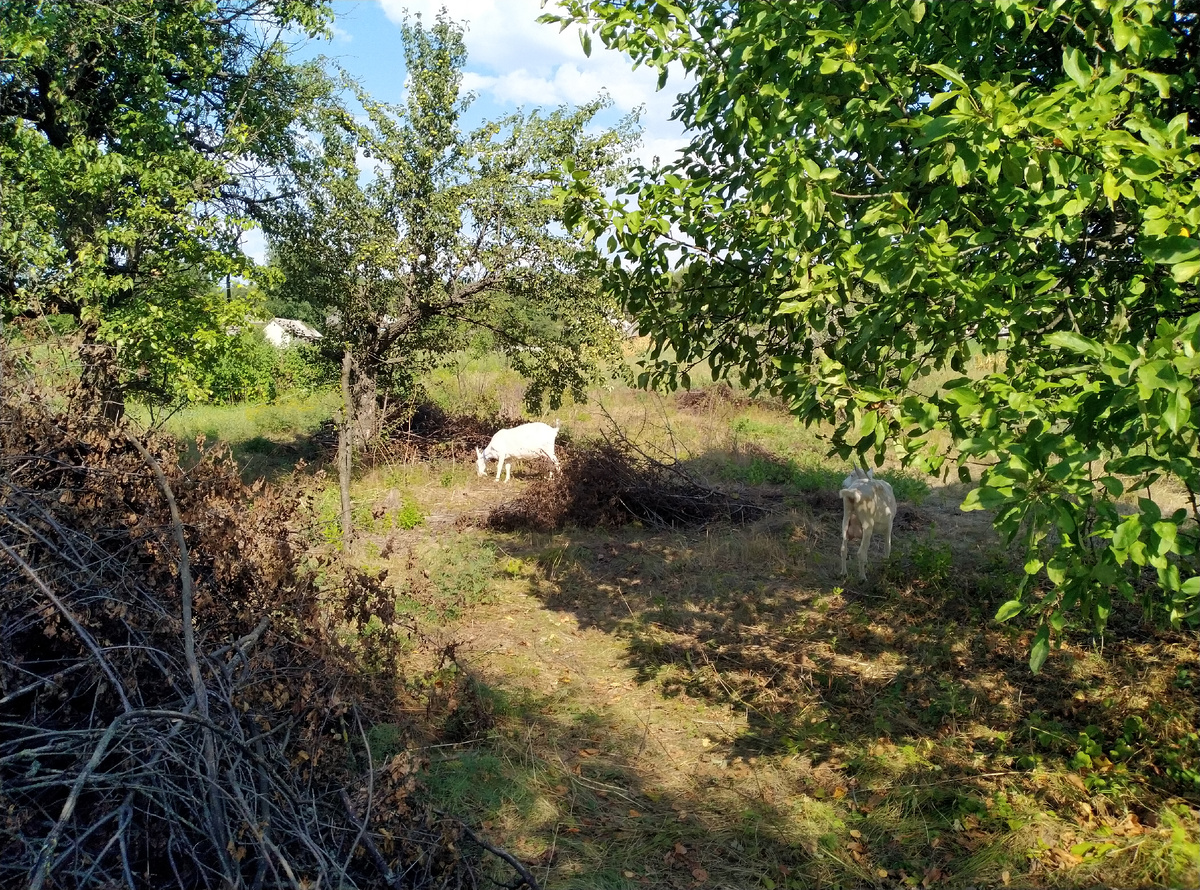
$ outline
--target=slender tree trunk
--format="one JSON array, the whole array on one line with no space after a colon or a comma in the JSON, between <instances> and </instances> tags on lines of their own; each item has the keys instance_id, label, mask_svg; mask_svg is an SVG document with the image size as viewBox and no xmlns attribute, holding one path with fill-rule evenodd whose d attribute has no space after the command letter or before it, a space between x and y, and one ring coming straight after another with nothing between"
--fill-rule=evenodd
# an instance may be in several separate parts
<instances>
[{"instance_id":1,"label":"slender tree trunk","mask_svg":"<svg viewBox=\"0 0 1200 890\"><path fill-rule=\"evenodd\" d=\"M115 423L123 417L125 409L125 399L114 347L97 340L97 327L90 323L84 329L79 352L82 367L80 382L83 397L91 402L87 410Z\"/></svg>"},{"instance_id":2,"label":"slender tree trunk","mask_svg":"<svg viewBox=\"0 0 1200 890\"><path fill-rule=\"evenodd\" d=\"M351 373L353 361L349 345L344 350L341 381L343 400L342 415L338 438L338 466L341 503L341 517L343 552L349 554L353 538L352 509L350 494L350 483L352 463L352 452L356 412L351 390Z\"/></svg>"}]
</instances>

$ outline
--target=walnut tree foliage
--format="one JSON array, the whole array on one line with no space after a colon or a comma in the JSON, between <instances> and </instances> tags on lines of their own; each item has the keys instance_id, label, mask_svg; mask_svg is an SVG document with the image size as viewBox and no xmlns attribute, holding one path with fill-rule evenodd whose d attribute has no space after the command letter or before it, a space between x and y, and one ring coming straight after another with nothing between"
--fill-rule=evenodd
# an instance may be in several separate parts
<instances>
[{"instance_id":1,"label":"walnut tree foliage","mask_svg":"<svg viewBox=\"0 0 1200 890\"><path fill-rule=\"evenodd\" d=\"M947 471L956 460L960 479L979 482L962 506L994 510L996 528L1028 549L1024 582L998 618L1029 610L1040 620L1030 662L1038 670L1072 610L1102 628L1116 601L1132 601L1177 623L1197 619L1196 522L1200 517L1200 239L1200 5L1192 0L998 0L986 3L683 0L679 3L562 1L546 21L582 24L585 51L592 36L666 76L672 64L692 77L675 108L691 137L679 160L641 171L615 200L579 181L568 185L584 228L609 239L608 281L657 344L645 380L687 387L694 366L780 392L803 422L834 420L833 445L842 456L895 454L923 469ZM968 373L972 354L990 357L993 373ZM1164 494L1189 506L1163 512ZM1137 498L1137 513L1116 509Z\"/></svg>"},{"instance_id":2,"label":"walnut tree foliage","mask_svg":"<svg viewBox=\"0 0 1200 890\"><path fill-rule=\"evenodd\" d=\"M226 325L243 320L246 306L210 299L214 277L241 269L245 261L236 245L242 222L271 199L271 172L291 154L296 113L309 104L314 72L289 62L284 32L320 34L331 16L327 5L319 0L195 0L173 3L127 0L68 2L13 0L0 5L0 187L4 209L0 219L0 313L7 319L57 312L78 318L87 340L115 359L91 381L119 402L126 387L160 391L162 381L187 382L195 365L219 346Z\"/></svg>"},{"instance_id":3,"label":"walnut tree foliage","mask_svg":"<svg viewBox=\"0 0 1200 890\"><path fill-rule=\"evenodd\" d=\"M355 359L359 439L379 432L374 406L379 392L406 393L414 376L465 344L472 331L489 330L529 382L525 400L537 411L547 397L554 407L568 390L581 400L596 371L613 353L617 336L606 318L614 306L580 264L580 241L562 226L563 200L555 195L556 172L565 160L589 171L587 180L598 187L611 186L622 169L632 135L632 120L614 129L596 129L593 118L606 104L600 99L576 108L522 111L466 132L459 121L473 97L460 91L466 55L461 28L443 13L427 28L417 16L402 27L408 83L407 101L400 106L377 102L350 81L344 85L364 113L353 115L335 89L314 111L308 150L290 172L289 198L267 224L273 263L284 279L275 287L282 297L326 310L326 348L339 351L348 344Z\"/></svg>"}]
</instances>

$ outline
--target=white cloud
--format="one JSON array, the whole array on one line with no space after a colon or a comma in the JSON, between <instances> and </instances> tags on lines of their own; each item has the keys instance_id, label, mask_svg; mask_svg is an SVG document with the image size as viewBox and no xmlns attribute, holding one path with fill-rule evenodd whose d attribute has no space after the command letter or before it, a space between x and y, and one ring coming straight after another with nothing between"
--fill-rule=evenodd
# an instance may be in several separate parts
<instances>
[{"instance_id":1,"label":"white cloud","mask_svg":"<svg viewBox=\"0 0 1200 890\"><path fill-rule=\"evenodd\" d=\"M537 23L538 16L555 8L551 3L543 8L541 0L379 0L389 20L400 23L406 11L421 14L426 25L434 20L440 8L445 6L451 18L466 25L467 69L462 86L501 105L579 105L606 91L618 112L628 113L640 106L646 108L642 120L646 150L638 151L639 157L648 162L653 153L665 158L684 142L681 125L669 120L677 91L685 84L682 69L673 67L666 89L657 92L657 71L647 68L632 70L630 59L594 40L591 58L584 54L576 26L560 31L557 26Z\"/></svg>"}]
</instances>

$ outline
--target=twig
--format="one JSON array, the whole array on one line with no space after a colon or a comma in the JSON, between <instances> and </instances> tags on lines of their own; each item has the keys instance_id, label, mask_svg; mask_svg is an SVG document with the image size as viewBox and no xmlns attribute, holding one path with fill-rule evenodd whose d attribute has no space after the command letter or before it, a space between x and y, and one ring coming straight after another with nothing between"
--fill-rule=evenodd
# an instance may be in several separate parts
<instances>
[{"instance_id":1,"label":"twig","mask_svg":"<svg viewBox=\"0 0 1200 890\"><path fill-rule=\"evenodd\" d=\"M358 825L353 812L349 807L350 802L344 789L341 789L342 802L352 823L358 828L358 834L348 850L346 861L343 871L347 870L354 850L366 835L371 816L371 804L373 800L373 785L374 771L373 758L369 740L362 725L357 709L354 712L356 724L362 740L367 759L367 801L366 810L361 825ZM383 873L388 883L394 885L391 870L385 866ZM380 864L381 859L376 859L376 866Z\"/></svg>"},{"instance_id":2,"label":"twig","mask_svg":"<svg viewBox=\"0 0 1200 890\"><path fill-rule=\"evenodd\" d=\"M48 865L62 833L76 806L84 785L103 758L118 729L125 721L142 714L137 711L126 711L115 718L110 724L101 738L88 761L77 777L63 806L58 819L45 839L36 861L30 873L29 890L40 890L50 872Z\"/></svg>"},{"instance_id":3,"label":"twig","mask_svg":"<svg viewBox=\"0 0 1200 890\"><path fill-rule=\"evenodd\" d=\"M370 834L366 830L366 823L360 823L354 812L349 796L345 790L341 789L339 793L343 806L352 825L360 832L350 850L351 856L355 847L361 841L366 847L374 863L387 885L398 889L400 885L399 876L395 874L389 866L379 850Z\"/></svg>"},{"instance_id":4,"label":"twig","mask_svg":"<svg viewBox=\"0 0 1200 890\"><path fill-rule=\"evenodd\" d=\"M0 546L8 557L29 577L47 599L49 599L70 624L75 632L91 651L119 697L126 713L132 712L133 708L126 695L124 688L96 642L88 632L65 605L26 562L1 539Z\"/></svg>"},{"instance_id":5,"label":"twig","mask_svg":"<svg viewBox=\"0 0 1200 890\"><path fill-rule=\"evenodd\" d=\"M433 810L437 815L443 818L457 823L466 836L483 849L508 863L518 874L524 883L532 890L541 890L540 886L533 876L520 861L503 849L494 846L483 839L460 820L454 819L441 811ZM519 883L511 886L520 887Z\"/></svg>"}]
</instances>

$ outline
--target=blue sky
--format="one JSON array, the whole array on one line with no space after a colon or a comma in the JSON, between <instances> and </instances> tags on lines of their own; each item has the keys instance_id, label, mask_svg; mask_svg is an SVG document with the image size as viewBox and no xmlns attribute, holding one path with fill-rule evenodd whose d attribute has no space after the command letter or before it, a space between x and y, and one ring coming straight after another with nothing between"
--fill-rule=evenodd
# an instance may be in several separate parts
<instances>
[{"instance_id":1,"label":"blue sky","mask_svg":"<svg viewBox=\"0 0 1200 890\"><path fill-rule=\"evenodd\" d=\"M590 59L583 52L576 27L561 32L557 26L540 24L536 20L544 11L539 0L334 0L334 35L330 41L311 41L297 48L299 58L328 55L360 81L375 98L396 104L404 99L405 71L399 25L406 9L432 23L440 6L465 27L467 54L463 86L478 96L464 124L469 127L525 108L583 104L605 90L614 104L598 122L610 126L638 106L644 107L642 141L637 153L647 163L653 156L670 157L683 142L682 127L669 119L676 92L682 88L680 78L674 75L662 92L656 91L657 72L645 68L633 71L626 56L607 50L595 39ZM242 239L245 251L259 261L264 259L262 234L254 230Z\"/></svg>"}]
</instances>

